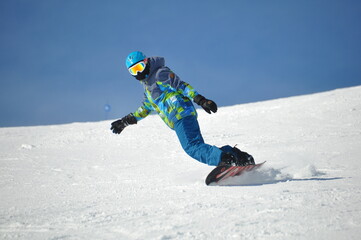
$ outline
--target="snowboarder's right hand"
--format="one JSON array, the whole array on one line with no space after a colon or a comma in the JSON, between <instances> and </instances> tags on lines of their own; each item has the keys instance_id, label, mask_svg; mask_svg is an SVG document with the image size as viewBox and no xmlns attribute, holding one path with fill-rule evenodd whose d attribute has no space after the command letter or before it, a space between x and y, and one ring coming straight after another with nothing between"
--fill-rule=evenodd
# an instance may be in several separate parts
<instances>
[{"instance_id":1,"label":"snowboarder's right hand","mask_svg":"<svg viewBox=\"0 0 361 240\"><path fill-rule=\"evenodd\" d=\"M111 126L110 131L111 129L114 134L120 134L124 129L126 127L129 125L136 124L137 122L136 118L131 114L128 114L128 115L119 120L115 121L112 124L111 122Z\"/></svg>"}]
</instances>

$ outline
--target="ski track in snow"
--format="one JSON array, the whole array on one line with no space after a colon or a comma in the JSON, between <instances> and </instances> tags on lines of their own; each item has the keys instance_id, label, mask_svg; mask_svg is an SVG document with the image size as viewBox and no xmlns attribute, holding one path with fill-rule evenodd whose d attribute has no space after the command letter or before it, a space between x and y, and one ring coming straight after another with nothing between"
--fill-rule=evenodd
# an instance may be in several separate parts
<instances>
[{"instance_id":1,"label":"ski track in snow","mask_svg":"<svg viewBox=\"0 0 361 240\"><path fill-rule=\"evenodd\" d=\"M170 131L157 116L151 116L134 126L130 126L120 135L113 135L109 129L110 121L47 126L6 128L0 128L0 239L43 239L54 240L67 239L289 239L358 239L361 232L361 149L361 86L315 94L220 108L218 113L209 115L199 110L199 122L206 142L219 146L227 144L234 145L252 154L257 162L267 161L262 168L228 180L224 186L205 186L204 179L213 168L197 162L186 155L181 148L174 132Z\"/></svg>"}]
</instances>

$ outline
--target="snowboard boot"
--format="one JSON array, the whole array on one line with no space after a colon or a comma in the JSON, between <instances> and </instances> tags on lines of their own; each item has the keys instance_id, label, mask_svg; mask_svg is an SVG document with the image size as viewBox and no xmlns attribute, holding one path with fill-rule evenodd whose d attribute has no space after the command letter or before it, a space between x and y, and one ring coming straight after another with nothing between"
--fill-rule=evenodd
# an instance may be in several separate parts
<instances>
[{"instance_id":1,"label":"snowboard boot","mask_svg":"<svg viewBox=\"0 0 361 240\"><path fill-rule=\"evenodd\" d=\"M233 147L232 150L232 152L226 152L222 153L221 160L221 161L218 166L239 166L254 165L255 163L253 157L247 153L242 151L235 147Z\"/></svg>"},{"instance_id":2,"label":"snowboard boot","mask_svg":"<svg viewBox=\"0 0 361 240\"><path fill-rule=\"evenodd\" d=\"M242 152L241 150L236 147L233 148L241 162L243 162L245 166L246 165L255 165L255 162L253 156L252 156L246 152Z\"/></svg>"}]
</instances>

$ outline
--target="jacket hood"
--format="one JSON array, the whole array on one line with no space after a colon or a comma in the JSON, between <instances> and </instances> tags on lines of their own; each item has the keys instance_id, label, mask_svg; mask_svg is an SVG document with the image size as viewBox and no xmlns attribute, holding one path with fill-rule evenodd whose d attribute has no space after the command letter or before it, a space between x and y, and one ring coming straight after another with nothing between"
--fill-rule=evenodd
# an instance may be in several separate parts
<instances>
[{"instance_id":1,"label":"jacket hood","mask_svg":"<svg viewBox=\"0 0 361 240\"><path fill-rule=\"evenodd\" d=\"M150 75L152 74L158 69L165 66L165 59L162 57L151 57L147 60L150 61Z\"/></svg>"},{"instance_id":2,"label":"jacket hood","mask_svg":"<svg viewBox=\"0 0 361 240\"><path fill-rule=\"evenodd\" d=\"M153 80L155 79L155 75L159 69L165 66L165 59L162 57L149 57L148 60L150 67L149 76L143 80L141 81L146 84L148 85L151 84L153 78Z\"/></svg>"}]
</instances>

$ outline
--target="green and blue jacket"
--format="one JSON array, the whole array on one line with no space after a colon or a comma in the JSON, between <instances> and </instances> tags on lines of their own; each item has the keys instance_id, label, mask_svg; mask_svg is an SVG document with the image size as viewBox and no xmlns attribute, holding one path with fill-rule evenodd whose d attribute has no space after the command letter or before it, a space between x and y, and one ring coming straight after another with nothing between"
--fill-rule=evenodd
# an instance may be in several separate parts
<instances>
[{"instance_id":1,"label":"green and blue jacket","mask_svg":"<svg viewBox=\"0 0 361 240\"><path fill-rule=\"evenodd\" d=\"M141 82L145 88L143 104L133 114L138 121L148 116L151 112L156 111L163 121L173 130L176 122L185 117L193 115L197 117L197 113L192 102L193 98L199 94L194 89L194 88L187 83L180 80L180 78L167 67L166 68L164 58L160 57L152 57L147 59L150 63L150 72L148 77Z\"/></svg>"}]
</instances>

